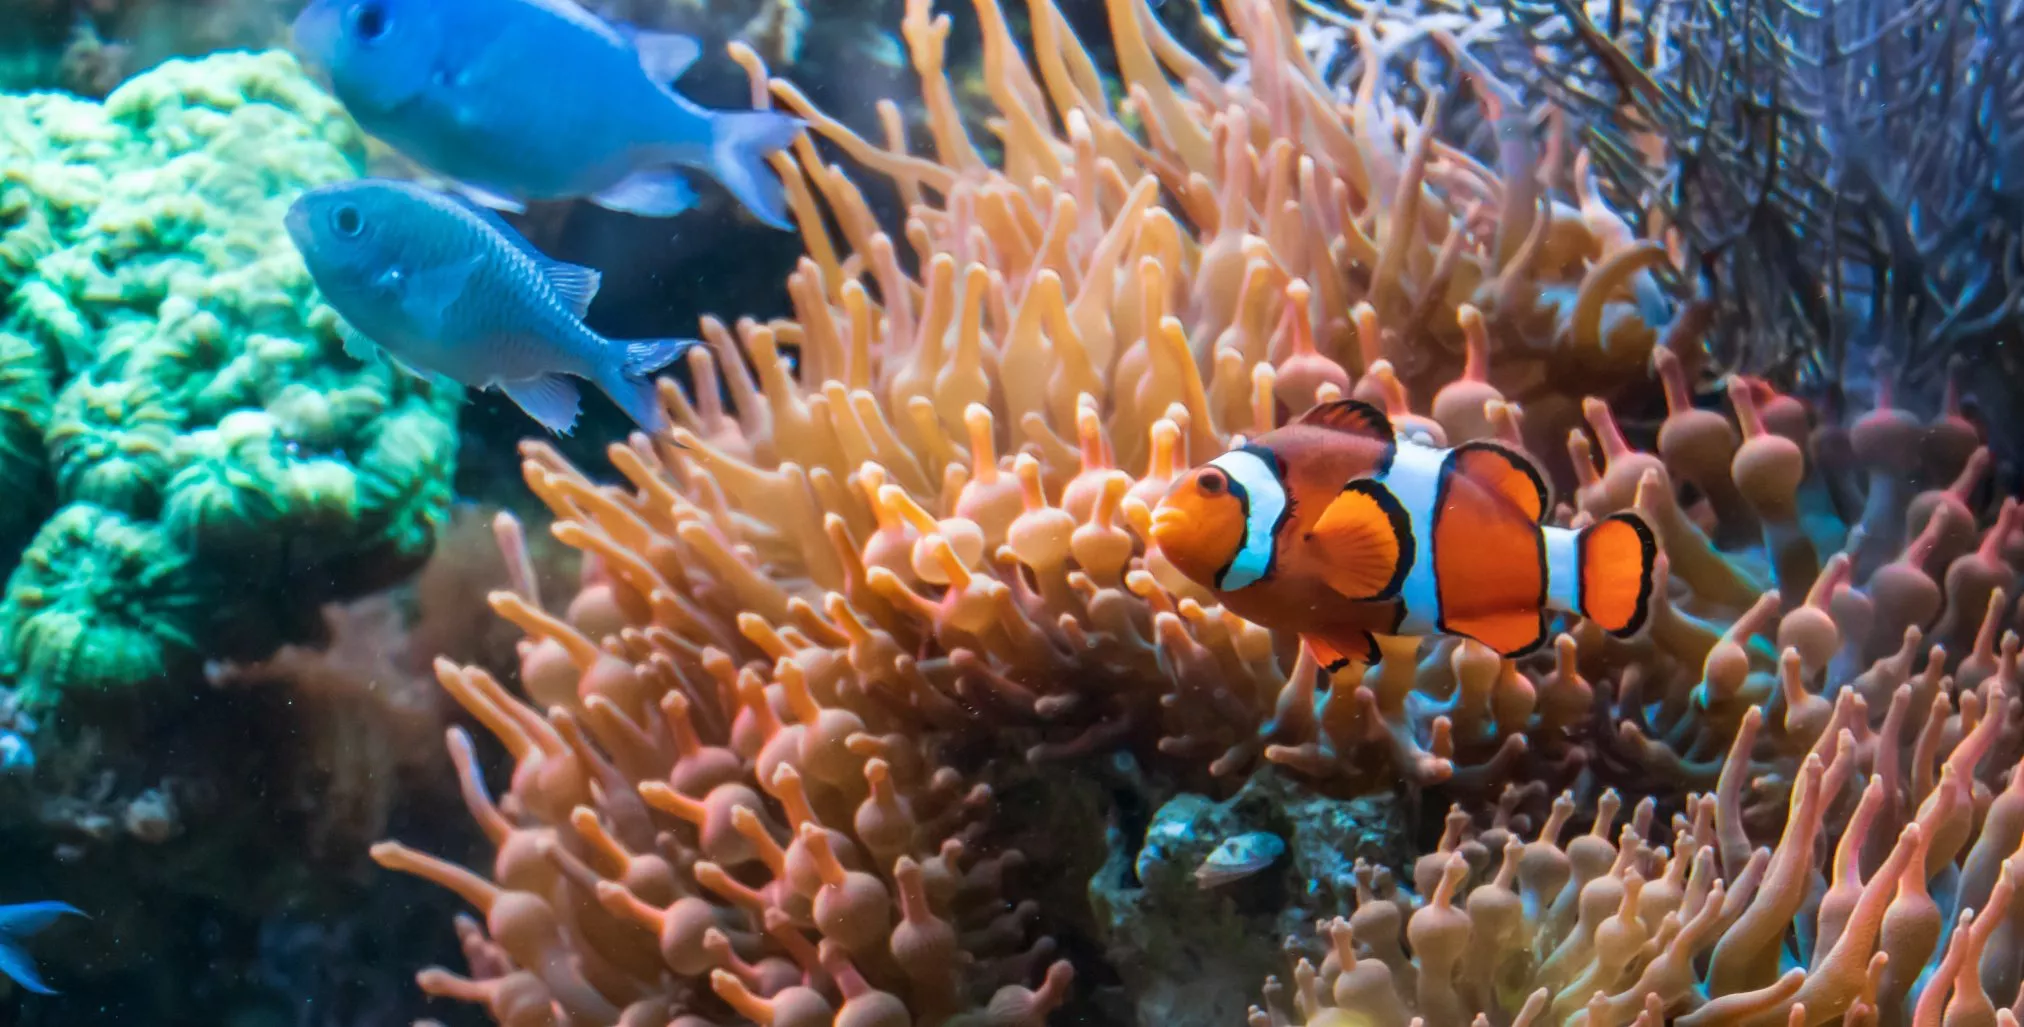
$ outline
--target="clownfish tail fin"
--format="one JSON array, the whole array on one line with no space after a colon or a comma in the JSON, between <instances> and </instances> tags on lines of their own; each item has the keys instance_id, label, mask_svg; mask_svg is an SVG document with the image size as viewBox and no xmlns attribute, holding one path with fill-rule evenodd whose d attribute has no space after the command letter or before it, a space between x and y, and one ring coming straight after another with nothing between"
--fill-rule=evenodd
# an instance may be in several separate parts
<instances>
[{"instance_id":1,"label":"clownfish tail fin","mask_svg":"<svg viewBox=\"0 0 2024 1027\"><path fill-rule=\"evenodd\" d=\"M1580 531L1577 538L1578 560L1578 612L1614 636L1627 637L1636 634L1648 619L1655 585L1657 541L1649 526L1636 514L1618 512Z\"/></svg>"}]
</instances>

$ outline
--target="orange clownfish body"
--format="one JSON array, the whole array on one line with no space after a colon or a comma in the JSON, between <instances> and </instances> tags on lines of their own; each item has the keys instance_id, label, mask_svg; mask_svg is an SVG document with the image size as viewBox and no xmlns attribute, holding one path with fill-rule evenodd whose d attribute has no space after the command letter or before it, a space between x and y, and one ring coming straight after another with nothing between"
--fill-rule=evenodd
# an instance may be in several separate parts
<instances>
[{"instance_id":1,"label":"orange clownfish body","mask_svg":"<svg viewBox=\"0 0 2024 1027\"><path fill-rule=\"evenodd\" d=\"M1550 504L1545 483L1528 459L1503 445L1479 441L1444 450L1397 438L1385 414L1359 401L1342 400L1315 407L1293 422L1218 457L1178 480L1153 514L1152 539L1173 567L1205 587L1231 612L1268 628L1298 632L1328 670L1376 658L1375 635L1455 634L1475 639L1509 657L1528 653L1544 643L1550 610L1580 614L1619 637L1636 633L1649 615L1657 549L1651 529L1634 514L1615 514L1579 531L1543 525Z\"/></svg>"}]
</instances>

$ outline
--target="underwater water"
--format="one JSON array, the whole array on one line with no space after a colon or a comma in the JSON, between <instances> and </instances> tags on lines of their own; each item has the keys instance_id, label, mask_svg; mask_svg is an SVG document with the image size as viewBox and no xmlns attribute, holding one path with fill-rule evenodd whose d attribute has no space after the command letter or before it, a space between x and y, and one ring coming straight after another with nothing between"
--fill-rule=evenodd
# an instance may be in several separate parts
<instances>
[{"instance_id":1,"label":"underwater water","mask_svg":"<svg viewBox=\"0 0 2024 1027\"><path fill-rule=\"evenodd\" d=\"M0 1025L842 1027L2016 1024L2024 1009L2024 517L2019 508L2024 7L1984 0L1774 2L1502 0L0 0L0 510Z\"/></svg>"}]
</instances>

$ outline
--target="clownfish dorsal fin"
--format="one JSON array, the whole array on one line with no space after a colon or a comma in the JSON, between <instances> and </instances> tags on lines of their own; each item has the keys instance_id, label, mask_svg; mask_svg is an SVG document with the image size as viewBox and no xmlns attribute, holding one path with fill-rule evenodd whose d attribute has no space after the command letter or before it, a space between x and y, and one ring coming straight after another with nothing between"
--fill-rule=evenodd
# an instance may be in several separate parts
<instances>
[{"instance_id":1,"label":"clownfish dorsal fin","mask_svg":"<svg viewBox=\"0 0 2024 1027\"><path fill-rule=\"evenodd\" d=\"M1542 475L1527 457L1499 443L1478 439L1453 448L1449 458L1454 473L1467 477L1482 487L1509 500L1534 524L1543 523L1550 506L1550 496Z\"/></svg>"},{"instance_id":2,"label":"clownfish dorsal fin","mask_svg":"<svg viewBox=\"0 0 2024 1027\"><path fill-rule=\"evenodd\" d=\"M1370 404L1354 399L1340 399L1316 405L1299 416L1294 423L1337 431L1369 438L1389 444L1395 441L1394 428L1385 413Z\"/></svg>"}]
</instances>

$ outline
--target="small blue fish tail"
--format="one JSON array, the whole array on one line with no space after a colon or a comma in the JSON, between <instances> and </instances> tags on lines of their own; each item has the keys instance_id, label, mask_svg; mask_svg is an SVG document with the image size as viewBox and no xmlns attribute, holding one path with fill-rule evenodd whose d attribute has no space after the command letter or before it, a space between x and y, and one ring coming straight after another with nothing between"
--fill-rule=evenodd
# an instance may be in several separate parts
<instances>
[{"instance_id":1,"label":"small blue fish tail","mask_svg":"<svg viewBox=\"0 0 2024 1027\"><path fill-rule=\"evenodd\" d=\"M625 348L622 369L624 375L630 378L646 378L681 358L690 350L703 345L701 340L686 338L635 340L622 343Z\"/></svg>"},{"instance_id":2,"label":"small blue fish tail","mask_svg":"<svg viewBox=\"0 0 2024 1027\"><path fill-rule=\"evenodd\" d=\"M644 430L656 433L667 428L667 417L659 399L652 375L702 344L700 340L675 338L622 341L610 344L621 351L618 359L600 382L600 388Z\"/></svg>"},{"instance_id":3,"label":"small blue fish tail","mask_svg":"<svg viewBox=\"0 0 2024 1027\"><path fill-rule=\"evenodd\" d=\"M805 125L799 119L773 111L712 111L712 170L716 178L759 220L780 230L791 230L784 188L767 162L767 157L789 145Z\"/></svg>"},{"instance_id":4,"label":"small blue fish tail","mask_svg":"<svg viewBox=\"0 0 2024 1027\"><path fill-rule=\"evenodd\" d=\"M39 932L63 915L85 916L81 911L63 902L45 901L6 906L0 906L0 972L27 990L41 995L51 995L57 993L44 982L21 942Z\"/></svg>"}]
</instances>

